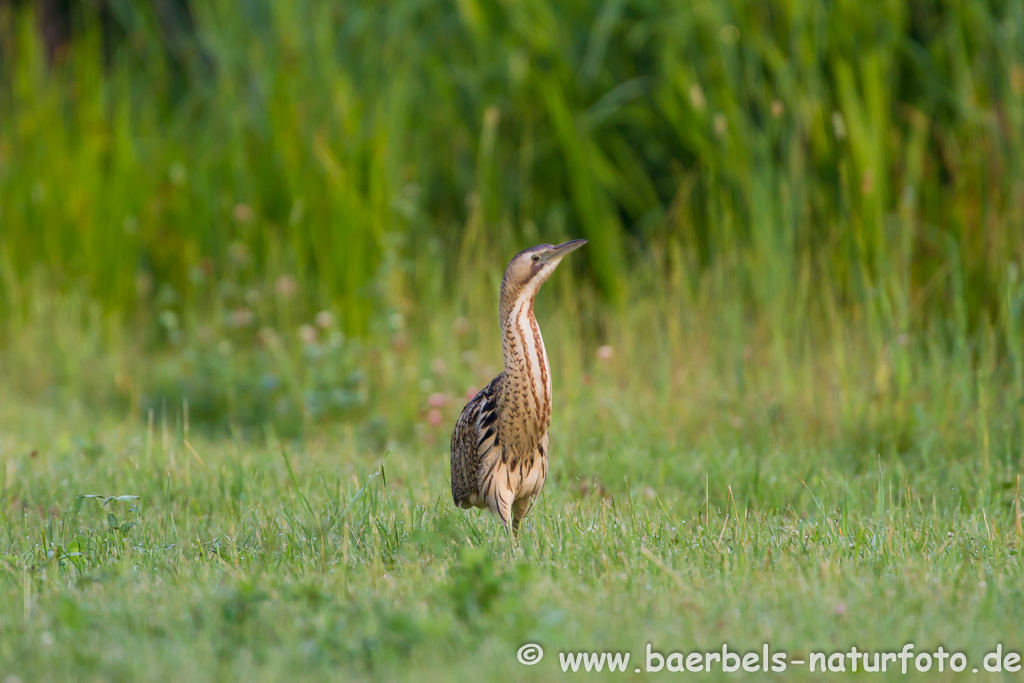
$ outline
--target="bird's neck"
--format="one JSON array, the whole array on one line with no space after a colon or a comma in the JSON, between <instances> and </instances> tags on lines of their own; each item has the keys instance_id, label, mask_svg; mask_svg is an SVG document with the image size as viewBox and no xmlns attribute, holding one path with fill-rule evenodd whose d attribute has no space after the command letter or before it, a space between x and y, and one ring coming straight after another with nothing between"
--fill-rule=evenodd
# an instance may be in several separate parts
<instances>
[{"instance_id":1,"label":"bird's neck","mask_svg":"<svg viewBox=\"0 0 1024 683\"><path fill-rule=\"evenodd\" d=\"M499 399L502 416L499 439L504 449L509 449L511 457L524 457L535 449L548 429L551 413L551 392L550 369L540 329L533 311L533 301L536 291L523 290L507 297L504 291L500 308L505 379L502 393Z\"/></svg>"}]
</instances>

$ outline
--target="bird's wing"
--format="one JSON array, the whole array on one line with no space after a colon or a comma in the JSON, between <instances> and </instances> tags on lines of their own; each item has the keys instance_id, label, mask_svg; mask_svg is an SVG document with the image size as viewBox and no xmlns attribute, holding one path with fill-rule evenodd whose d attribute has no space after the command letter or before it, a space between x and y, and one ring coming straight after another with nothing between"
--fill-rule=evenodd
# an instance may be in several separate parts
<instances>
[{"instance_id":1,"label":"bird's wing","mask_svg":"<svg viewBox=\"0 0 1024 683\"><path fill-rule=\"evenodd\" d=\"M453 500L458 507L468 507L472 505L484 505L477 495L477 500L469 501L470 497L478 493L479 472L481 464L488 452L497 447L498 396L504 372L496 377L472 399L465 406L454 428L451 441L451 483Z\"/></svg>"}]
</instances>

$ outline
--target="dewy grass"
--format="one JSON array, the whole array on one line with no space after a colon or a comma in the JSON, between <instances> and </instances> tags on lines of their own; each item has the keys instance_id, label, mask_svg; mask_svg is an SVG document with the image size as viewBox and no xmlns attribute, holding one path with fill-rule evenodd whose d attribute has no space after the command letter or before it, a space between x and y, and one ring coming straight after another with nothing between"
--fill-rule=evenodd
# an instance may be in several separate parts
<instances>
[{"instance_id":1,"label":"dewy grass","mask_svg":"<svg viewBox=\"0 0 1024 683\"><path fill-rule=\"evenodd\" d=\"M394 444L386 458L331 429L288 450L287 461L276 446L205 439L177 428L118 422L85 414L3 404L4 522L0 534L0 668L22 680L89 676L216 679L225 676L443 680L483 668L503 677L556 678L559 651L626 651L639 663L649 642L655 651L760 651L763 642L797 660L813 652L898 650L909 641L919 650L963 651L976 666L997 644L1020 651L1021 593L1019 491L1011 478L1006 496L983 507L970 504L981 484L973 467L905 467L885 457L850 463L849 447L802 448L766 425L747 428L743 440L705 434L686 446L672 446L664 425L636 414L630 430L594 432L593 414L608 400L599 389L563 408L555 433L551 484L513 547L488 515L454 510L448 500L443 439ZM515 657L523 643L539 643L549 655L527 672Z\"/></svg>"},{"instance_id":2,"label":"dewy grass","mask_svg":"<svg viewBox=\"0 0 1024 683\"><path fill-rule=\"evenodd\" d=\"M168 67L157 18L139 3L111 3L126 39L104 48L100 19L81 7L73 43L48 65L31 9L0 2L0 679L431 679L560 677L559 652L628 652L642 669L648 643L655 652L787 651L793 660L838 651L961 650L980 669L986 652L1022 650L1021 459L1024 452L1024 283L1020 271L1024 217L1024 2L972 3L937 9L903 3L602 3L256 3L244 12L223 1L195 3L197 43L179 72ZM550 483L515 544L486 515L453 510L447 496L447 439L460 407L500 366L496 287L509 256L527 245L578 237L591 243L537 304L554 378ZM531 643L547 654L529 669L516 656ZM933 669L919 680L954 679Z\"/></svg>"}]
</instances>

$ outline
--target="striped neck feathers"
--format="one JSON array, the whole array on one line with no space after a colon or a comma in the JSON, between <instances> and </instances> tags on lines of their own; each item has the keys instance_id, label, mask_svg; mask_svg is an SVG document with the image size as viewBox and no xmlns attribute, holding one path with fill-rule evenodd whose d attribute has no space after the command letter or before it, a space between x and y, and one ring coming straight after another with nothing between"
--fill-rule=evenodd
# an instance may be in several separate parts
<instances>
[{"instance_id":1,"label":"striped neck feathers","mask_svg":"<svg viewBox=\"0 0 1024 683\"><path fill-rule=\"evenodd\" d=\"M505 448L510 449L514 457L525 456L536 448L548 429L551 413L551 392L550 369L539 326L533 312L533 302L541 282L529 282L518 288L502 287L500 309L505 376L499 401L502 417L498 438Z\"/></svg>"}]
</instances>

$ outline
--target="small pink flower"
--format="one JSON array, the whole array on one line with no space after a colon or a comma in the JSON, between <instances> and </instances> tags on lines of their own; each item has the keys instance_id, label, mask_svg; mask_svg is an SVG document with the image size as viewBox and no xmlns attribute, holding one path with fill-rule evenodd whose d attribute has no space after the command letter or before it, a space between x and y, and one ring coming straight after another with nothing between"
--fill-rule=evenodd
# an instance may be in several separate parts
<instances>
[{"instance_id":1,"label":"small pink flower","mask_svg":"<svg viewBox=\"0 0 1024 683\"><path fill-rule=\"evenodd\" d=\"M608 361L615 357L615 351L613 347L609 345L601 345L596 351L597 358L603 361Z\"/></svg>"},{"instance_id":2,"label":"small pink flower","mask_svg":"<svg viewBox=\"0 0 1024 683\"><path fill-rule=\"evenodd\" d=\"M254 322L255 316L252 310L242 307L231 312L230 319L230 324L234 327L247 327Z\"/></svg>"},{"instance_id":3,"label":"small pink flower","mask_svg":"<svg viewBox=\"0 0 1024 683\"><path fill-rule=\"evenodd\" d=\"M284 298L292 298L298 291L298 283L294 276L285 274L278 277L275 283L275 290L277 294Z\"/></svg>"},{"instance_id":4,"label":"small pink flower","mask_svg":"<svg viewBox=\"0 0 1024 683\"><path fill-rule=\"evenodd\" d=\"M440 425L443 421L443 416L440 410L436 409L429 410L427 417L428 423L432 426L436 427Z\"/></svg>"},{"instance_id":5,"label":"small pink flower","mask_svg":"<svg viewBox=\"0 0 1024 683\"><path fill-rule=\"evenodd\" d=\"M478 387L472 386L467 389L465 396L467 402L472 400L476 396L479 391Z\"/></svg>"},{"instance_id":6,"label":"small pink flower","mask_svg":"<svg viewBox=\"0 0 1024 683\"><path fill-rule=\"evenodd\" d=\"M298 334L302 341L307 344L312 344L316 342L317 336L316 328L308 324L304 324L299 327Z\"/></svg>"},{"instance_id":7,"label":"small pink flower","mask_svg":"<svg viewBox=\"0 0 1024 683\"><path fill-rule=\"evenodd\" d=\"M431 393L428 399L428 405L432 408L439 408L444 406L447 402L447 398L443 393L435 392Z\"/></svg>"},{"instance_id":8,"label":"small pink flower","mask_svg":"<svg viewBox=\"0 0 1024 683\"><path fill-rule=\"evenodd\" d=\"M234 218L238 221L243 223L248 222L253 218L254 213L252 208L247 204L243 202L235 204L233 211Z\"/></svg>"},{"instance_id":9,"label":"small pink flower","mask_svg":"<svg viewBox=\"0 0 1024 683\"><path fill-rule=\"evenodd\" d=\"M841 602L834 607L834 612L836 616L842 616L846 614L847 609L845 603Z\"/></svg>"},{"instance_id":10,"label":"small pink flower","mask_svg":"<svg viewBox=\"0 0 1024 683\"><path fill-rule=\"evenodd\" d=\"M315 322L318 327L325 329L332 327L334 323L334 316L330 311L324 310L316 314L315 318Z\"/></svg>"}]
</instances>

